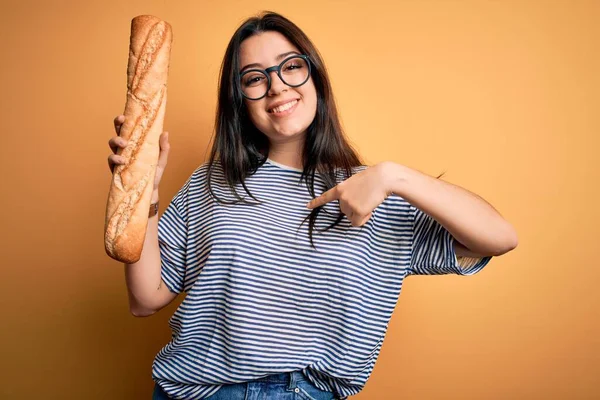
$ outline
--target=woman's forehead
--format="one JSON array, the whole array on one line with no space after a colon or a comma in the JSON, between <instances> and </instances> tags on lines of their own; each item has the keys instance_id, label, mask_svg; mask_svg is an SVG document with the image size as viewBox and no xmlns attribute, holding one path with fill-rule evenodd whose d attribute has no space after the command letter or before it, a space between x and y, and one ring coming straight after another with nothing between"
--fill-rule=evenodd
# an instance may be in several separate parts
<instances>
[{"instance_id":1,"label":"woman's forehead","mask_svg":"<svg viewBox=\"0 0 600 400\"><path fill-rule=\"evenodd\" d=\"M267 31L252 36L246 39L241 43L240 50L240 65L245 65L253 63L261 64L265 68L278 63L278 58L281 54L288 53L292 51L299 52L298 48L291 43L288 39L279 32Z\"/></svg>"}]
</instances>

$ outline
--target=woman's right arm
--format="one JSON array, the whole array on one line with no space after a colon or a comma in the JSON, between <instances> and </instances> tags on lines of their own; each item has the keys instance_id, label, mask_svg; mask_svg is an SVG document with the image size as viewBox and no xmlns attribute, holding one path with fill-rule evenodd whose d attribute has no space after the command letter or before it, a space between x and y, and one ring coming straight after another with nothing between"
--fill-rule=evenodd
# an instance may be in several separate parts
<instances>
[{"instance_id":1,"label":"woman's right arm","mask_svg":"<svg viewBox=\"0 0 600 400\"><path fill-rule=\"evenodd\" d=\"M125 264L125 276L128 293L130 312L135 316L141 317L151 315L169 304L178 295L170 291L161 277L161 262L158 238L158 214L148 219L147 229L142 252L139 261L133 264ZM124 115L120 115L113 120L117 135L109 140L109 145L114 154L110 155L108 159L109 167L112 173L116 165L125 163L125 159L119 155L119 148L125 148L128 142L119 136L121 126L124 120ZM164 132L160 138L160 154L155 175L154 188L151 201L152 204L157 202L159 198L158 185L167 162L169 148L168 133Z\"/></svg>"},{"instance_id":2,"label":"woman's right arm","mask_svg":"<svg viewBox=\"0 0 600 400\"><path fill-rule=\"evenodd\" d=\"M133 264L125 264L125 278L128 291L130 311L135 316L139 317L152 315L170 303L177 295L169 290L167 286L161 278L161 264L158 240L158 215L149 218L145 240L140 260ZM158 202L158 191L155 191L152 196L152 203Z\"/></svg>"}]
</instances>

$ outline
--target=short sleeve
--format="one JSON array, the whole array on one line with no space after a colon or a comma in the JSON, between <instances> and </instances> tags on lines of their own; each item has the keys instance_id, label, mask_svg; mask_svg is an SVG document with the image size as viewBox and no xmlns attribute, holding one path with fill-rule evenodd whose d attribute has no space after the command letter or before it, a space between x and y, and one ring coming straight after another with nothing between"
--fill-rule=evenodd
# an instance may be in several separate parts
<instances>
[{"instance_id":1,"label":"short sleeve","mask_svg":"<svg viewBox=\"0 0 600 400\"><path fill-rule=\"evenodd\" d=\"M411 205L410 210L413 219L412 246L409 274L420 275L434 275L447 274L472 275L483 269L489 262L492 258L491 256L480 258L457 257L454 248L454 237L439 223L433 218L419 209Z\"/></svg>"},{"instance_id":2,"label":"short sleeve","mask_svg":"<svg viewBox=\"0 0 600 400\"><path fill-rule=\"evenodd\" d=\"M176 195L160 218L158 226L158 235L161 263L161 276L171 292L175 293L179 293L183 290L186 265L187 243L187 224L184 217L180 209L181 205L181 192Z\"/></svg>"}]
</instances>

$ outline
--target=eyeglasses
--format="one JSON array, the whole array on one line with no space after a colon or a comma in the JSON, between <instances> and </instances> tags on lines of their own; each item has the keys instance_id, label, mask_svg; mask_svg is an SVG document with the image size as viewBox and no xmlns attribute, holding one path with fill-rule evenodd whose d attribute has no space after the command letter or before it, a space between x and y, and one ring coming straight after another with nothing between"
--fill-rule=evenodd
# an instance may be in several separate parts
<instances>
[{"instance_id":1,"label":"eyeglasses","mask_svg":"<svg viewBox=\"0 0 600 400\"><path fill-rule=\"evenodd\" d=\"M258 69L252 69L244 71L240 76L240 85L243 96L250 100L259 100L266 96L271 87L271 80L270 73L275 70L283 83L291 87L299 87L308 81L311 71L310 62L308 56L304 55L294 55L282 61L279 65L270 67L264 70Z\"/></svg>"}]
</instances>

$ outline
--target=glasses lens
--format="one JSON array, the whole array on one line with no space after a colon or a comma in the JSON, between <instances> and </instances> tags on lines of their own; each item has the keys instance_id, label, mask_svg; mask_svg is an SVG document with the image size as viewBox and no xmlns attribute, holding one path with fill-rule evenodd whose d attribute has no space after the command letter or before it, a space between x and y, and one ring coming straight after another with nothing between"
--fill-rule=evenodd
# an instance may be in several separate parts
<instances>
[{"instance_id":1,"label":"glasses lens","mask_svg":"<svg viewBox=\"0 0 600 400\"><path fill-rule=\"evenodd\" d=\"M247 97L251 99L257 99L263 96L267 92L268 84L268 78L263 72L251 70L244 73L241 77L241 86L242 90Z\"/></svg>"},{"instance_id":2,"label":"glasses lens","mask_svg":"<svg viewBox=\"0 0 600 400\"><path fill-rule=\"evenodd\" d=\"M284 82L289 86L299 86L303 84L308 80L309 74L309 67L306 60L300 57L293 57L288 60L282 65L281 70L281 76Z\"/></svg>"}]
</instances>

